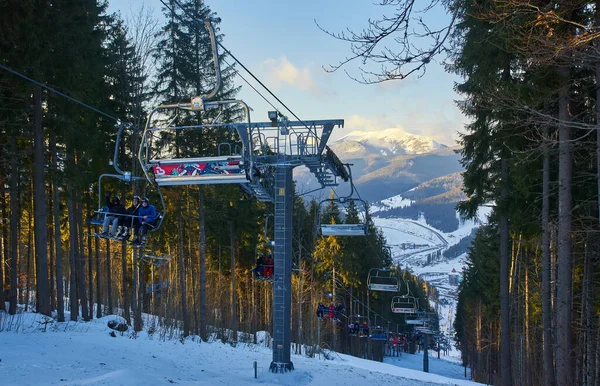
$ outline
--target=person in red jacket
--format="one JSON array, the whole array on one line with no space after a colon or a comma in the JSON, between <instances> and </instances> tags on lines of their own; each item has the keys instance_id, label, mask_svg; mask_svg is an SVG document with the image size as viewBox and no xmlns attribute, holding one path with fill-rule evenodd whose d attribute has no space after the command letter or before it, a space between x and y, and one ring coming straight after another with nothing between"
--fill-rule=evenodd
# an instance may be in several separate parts
<instances>
[{"instance_id":1,"label":"person in red jacket","mask_svg":"<svg viewBox=\"0 0 600 386\"><path fill-rule=\"evenodd\" d=\"M330 303L328 314L329 319L334 319L335 313L335 308L333 304L334 303Z\"/></svg>"},{"instance_id":2,"label":"person in red jacket","mask_svg":"<svg viewBox=\"0 0 600 386\"><path fill-rule=\"evenodd\" d=\"M273 277L274 265L274 259L272 254L270 252L268 255L264 269L266 279L267 278L271 278Z\"/></svg>"}]
</instances>

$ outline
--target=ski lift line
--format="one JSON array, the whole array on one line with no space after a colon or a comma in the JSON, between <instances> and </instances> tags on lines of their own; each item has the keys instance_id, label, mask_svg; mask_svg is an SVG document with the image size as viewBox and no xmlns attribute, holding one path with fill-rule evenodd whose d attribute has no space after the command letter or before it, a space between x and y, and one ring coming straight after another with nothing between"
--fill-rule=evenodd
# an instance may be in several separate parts
<instances>
[{"instance_id":1,"label":"ski lift line","mask_svg":"<svg viewBox=\"0 0 600 386\"><path fill-rule=\"evenodd\" d=\"M276 107L261 93L247 80L244 78L238 70L234 68L235 73L247 84L260 96L276 111L281 114L281 113L277 107ZM223 60L228 66L232 67L232 65L224 59Z\"/></svg>"},{"instance_id":2,"label":"ski lift line","mask_svg":"<svg viewBox=\"0 0 600 386\"><path fill-rule=\"evenodd\" d=\"M33 79L8 67L4 65L0 64L0 68L4 69L4 70L13 74L50 91L71 101L82 106L91 110L105 117L115 121L120 124L124 124L130 127L135 127L129 123L123 123L120 119L110 115L94 107L74 98L51 87L43 83Z\"/></svg>"}]
</instances>

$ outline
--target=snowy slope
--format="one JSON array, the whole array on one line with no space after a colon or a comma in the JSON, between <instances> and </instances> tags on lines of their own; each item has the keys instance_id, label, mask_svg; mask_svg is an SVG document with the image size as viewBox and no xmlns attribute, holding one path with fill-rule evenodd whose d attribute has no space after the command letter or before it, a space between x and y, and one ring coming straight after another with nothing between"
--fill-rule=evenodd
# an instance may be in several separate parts
<instances>
[{"instance_id":1,"label":"snowy slope","mask_svg":"<svg viewBox=\"0 0 600 386\"><path fill-rule=\"evenodd\" d=\"M430 356L430 373L421 372L422 355L406 354L400 358L388 358L385 363L374 362L345 355L336 355L333 361L293 354L294 371L284 374L270 374L268 369L272 356L271 350L263 346L239 344L236 348L219 342L201 343L188 339L183 344L176 340L161 340L157 334L152 336L143 331L134 338L130 332L111 337L106 323L115 317L106 317L86 323L63 323L50 326L47 332L40 332L39 316L32 314L22 314L11 320L7 315L0 313L0 383L4 385L166 385L170 384L189 385L313 385L317 386L354 385L475 385L476 383L464 380L462 367L457 363ZM253 364L256 360L258 367L258 379L254 378ZM7 331L12 321L13 327ZM18 333L13 329L18 325Z\"/></svg>"}]
</instances>

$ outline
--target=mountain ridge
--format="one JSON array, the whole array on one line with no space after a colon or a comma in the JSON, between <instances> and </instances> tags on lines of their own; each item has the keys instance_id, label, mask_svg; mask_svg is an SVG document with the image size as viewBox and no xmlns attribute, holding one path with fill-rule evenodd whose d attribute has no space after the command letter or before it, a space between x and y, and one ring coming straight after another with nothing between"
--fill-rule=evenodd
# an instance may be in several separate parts
<instances>
[{"instance_id":1,"label":"mountain ridge","mask_svg":"<svg viewBox=\"0 0 600 386\"><path fill-rule=\"evenodd\" d=\"M430 137L409 133L400 128L389 128L376 131L370 131L356 130L349 133L337 140L333 142L330 146L334 151L350 155L364 154L379 155L383 156L409 154L424 154L439 149L447 148L449 146L439 143Z\"/></svg>"}]
</instances>

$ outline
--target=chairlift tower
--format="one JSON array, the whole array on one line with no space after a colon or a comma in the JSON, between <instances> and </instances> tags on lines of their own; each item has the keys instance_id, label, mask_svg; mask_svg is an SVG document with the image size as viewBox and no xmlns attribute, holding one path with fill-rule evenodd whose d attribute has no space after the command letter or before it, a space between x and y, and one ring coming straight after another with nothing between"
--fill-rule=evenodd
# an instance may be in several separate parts
<instances>
[{"instance_id":1,"label":"chairlift tower","mask_svg":"<svg viewBox=\"0 0 600 386\"><path fill-rule=\"evenodd\" d=\"M335 126L343 126L343 120L289 121L276 112L269 112L270 122L251 123L249 133L253 147L258 150L253 159L254 170L251 171L253 181L241 186L248 192L255 195L260 201L266 191L274 203L274 237L273 316L273 359L270 366L270 371L278 373L293 370L293 364L291 360L291 309L292 287L291 283L292 267L293 168L304 165L313 173L323 188L338 185L338 178L348 181L346 170L337 157L326 145L328 139ZM272 180L272 191L268 188Z\"/></svg>"},{"instance_id":2,"label":"chairlift tower","mask_svg":"<svg viewBox=\"0 0 600 386\"><path fill-rule=\"evenodd\" d=\"M229 184L237 185L260 202L274 202L274 233L273 322L273 359L269 367L272 372L285 372L293 369L291 358L291 305L293 177L293 168L303 165L307 167L323 188L337 186L339 178L347 182L350 178L349 172L332 150L326 145L334 127L343 127L344 120L291 121L276 111L270 111L266 122L252 122L250 118L250 108L241 100L213 100L221 86L221 76L215 37L211 19L203 20L210 37L216 76L215 86L208 94L191 98L190 102L162 105L153 109L148 118L141 140L138 156L145 177L160 189L167 186ZM236 144L229 142L218 144L217 154L197 156L176 156L171 147L164 149L157 148L155 142L159 139L165 143L171 143L177 138L176 134L185 131L220 129L224 127L237 134ZM225 106L238 105L245 111L245 122L235 123L220 122L218 118L208 124L191 124L196 113Z\"/></svg>"}]
</instances>

